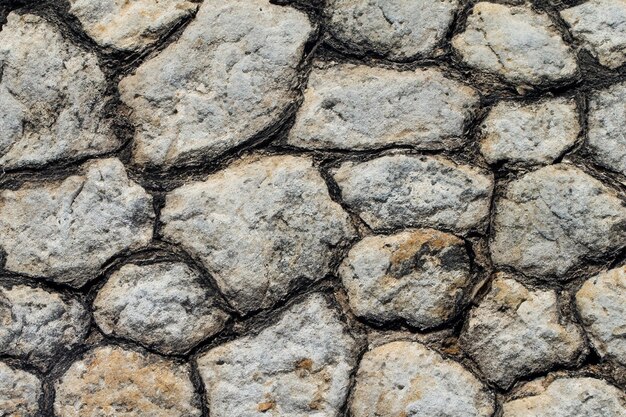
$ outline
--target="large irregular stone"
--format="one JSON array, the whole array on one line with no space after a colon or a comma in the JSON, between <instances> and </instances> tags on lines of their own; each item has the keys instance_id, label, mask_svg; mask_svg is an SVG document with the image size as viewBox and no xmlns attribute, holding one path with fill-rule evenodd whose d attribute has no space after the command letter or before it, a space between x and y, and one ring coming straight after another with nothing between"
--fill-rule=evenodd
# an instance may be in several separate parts
<instances>
[{"instance_id":1,"label":"large irregular stone","mask_svg":"<svg viewBox=\"0 0 626 417\"><path fill-rule=\"evenodd\" d=\"M356 382L350 408L353 417L443 416L465 417L492 416L494 412L494 397L477 378L457 362L446 359L436 352L419 343L398 341L386 344L365 353L356 376Z\"/></svg>"},{"instance_id":2,"label":"large irregular stone","mask_svg":"<svg viewBox=\"0 0 626 417\"><path fill-rule=\"evenodd\" d=\"M153 354L145 354L111 346L103 346L88 352L85 357L75 362L55 384L56 395L54 405L55 415L59 417L82 417L86 416L111 417L201 417L199 402L189 375L191 370L189 366L176 363Z\"/></svg>"},{"instance_id":3,"label":"large irregular stone","mask_svg":"<svg viewBox=\"0 0 626 417\"><path fill-rule=\"evenodd\" d=\"M345 162L332 173L341 191L343 200L351 209L355 210L366 223L375 230L410 227L436 227L463 232L473 228L482 228L482 224L488 216L493 185L493 177L474 167L466 165L459 165L450 160L440 157L397 155L388 155L364 162Z\"/></svg>"},{"instance_id":4,"label":"large irregular stone","mask_svg":"<svg viewBox=\"0 0 626 417\"><path fill-rule=\"evenodd\" d=\"M514 164L550 164L576 143L580 130L576 103L572 100L560 98L544 100L529 104L514 102L500 102L491 110L482 124L480 144L480 151L491 165L503 162Z\"/></svg>"},{"instance_id":5,"label":"large irregular stone","mask_svg":"<svg viewBox=\"0 0 626 417\"><path fill-rule=\"evenodd\" d=\"M42 393L41 384L37 377L27 372L15 369L13 369L4 363L0 361L0 415L8 417L36 417L39 410L39 399Z\"/></svg>"},{"instance_id":6,"label":"large irregular stone","mask_svg":"<svg viewBox=\"0 0 626 417\"><path fill-rule=\"evenodd\" d=\"M578 69L574 53L564 42L555 25L546 14L533 11L529 6L510 6L486 2L481 2L474 5L472 13L468 18L466 30L453 38L452 44L466 64L480 70L500 75L510 82L521 84L527 83L533 85L564 80L573 77Z\"/></svg>"},{"instance_id":7,"label":"large irregular stone","mask_svg":"<svg viewBox=\"0 0 626 417\"><path fill-rule=\"evenodd\" d=\"M104 47L112 47L123 50L139 50L155 42L177 22L197 9L197 3L184 0L144 0L138 1L116 0L70 0L70 11L81 23L83 28L91 38Z\"/></svg>"},{"instance_id":8,"label":"large irregular stone","mask_svg":"<svg viewBox=\"0 0 626 417\"><path fill-rule=\"evenodd\" d=\"M574 363L584 350L584 339L581 331L575 324L560 317L556 291L531 290L500 273L493 282L490 291L476 308L472 309L465 327L461 335L461 346L478 365L483 374L491 381L505 389L509 388L516 379L548 370L555 366Z\"/></svg>"},{"instance_id":9,"label":"large irregular stone","mask_svg":"<svg viewBox=\"0 0 626 417\"><path fill-rule=\"evenodd\" d=\"M20 285L10 288L0 288L0 354L19 358L45 369L52 365L49 361L54 357L71 349L83 341L87 334L90 324L90 315L81 303L73 299L66 300L57 294L42 289Z\"/></svg>"},{"instance_id":10,"label":"large irregular stone","mask_svg":"<svg viewBox=\"0 0 626 417\"><path fill-rule=\"evenodd\" d=\"M141 65L134 74L122 80L119 85L122 100L134 110L131 117L136 128L133 157L134 163L164 168L214 158L250 139L279 121L296 98L297 70L303 54L305 44L314 30L305 14L290 7L274 5L266 0L231 0L203 5L194 20L185 30L180 38L155 57Z\"/></svg>"},{"instance_id":11,"label":"large irregular stone","mask_svg":"<svg viewBox=\"0 0 626 417\"><path fill-rule=\"evenodd\" d=\"M199 259L212 274L221 290L233 306L243 312L270 307L285 297L297 282L319 280L329 272L334 248L347 239L353 237L355 232L346 213L329 196L327 186L309 159L290 156L250 157L212 175L205 181L186 185L168 194L161 214L164 238L180 244Z\"/></svg>"},{"instance_id":12,"label":"large irregular stone","mask_svg":"<svg viewBox=\"0 0 626 417\"><path fill-rule=\"evenodd\" d=\"M496 212L493 224L494 236L491 245L492 259L496 265L512 267L526 274L547 279L554 277L558 279L566 278L566 273L584 259L601 256L626 246L626 204L615 192L581 170L569 164L556 164L527 174L509 184L504 194L496 203Z\"/></svg>"},{"instance_id":13,"label":"large irregular stone","mask_svg":"<svg viewBox=\"0 0 626 417\"><path fill-rule=\"evenodd\" d=\"M357 353L355 341L335 310L330 308L323 296L316 294L282 314L277 322L256 335L244 337L217 347L200 356L198 360L199 371L206 387L206 395L212 417L229 417L233 416L260 417L265 415L292 417L340 417L350 386L350 375L356 364Z\"/></svg>"},{"instance_id":14,"label":"large irregular stone","mask_svg":"<svg viewBox=\"0 0 626 417\"><path fill-rule=\"evenodd\" d=\"M419 0L328 0L326 10L328 21L328 29L332 36L349 48L351 52L362 53L372 52L392 60L405 60L413 58L427 58L438 54L437 49L444 39L458 6L458 0L443 0L439 1Z\"/></svg>"},{"instance_id":15,"label":"large irregular stone","mask_svg":"<svg viewBox=\"0 0 626 417\"><path fill-rule=\"evenodd\" d=\"M599 274L586 281L576 295L576 304L584 326L596 351L603 357L607 356L616 360L626 366L626 266L618 268Z\"/></svg>"},{"instance_id":16,"label":"large irregular stone","mask_svg":"<svg viewBox=\"0 0 626 417\"><path fill-rule=\"evenodd\" d=\"M617 68L626 62L626 3L622 0L591 0L560 12L561 16L570 27L570 31L575 38L581 42L583 48L589 51L603 65L613 69Z\"/></svg>"},{"instance_id":17,"label":"large irregular stone","mask_svg":"<svg viewBox=\"0 0 626 417\"><path fill-rule=\"evenodd\" d=\"M476 92L468 86L444 77L440 71L435 69L419 69L415 71L399 71L388 69L349 65L338 65L327 69L314 69L310 76L302 107L298 111L295 124L290 132L288 143L301 148L363 150L382 148L397 145L409 145L419 149L448 149L460 146L464 141L463 135L467 123L474 115L479 98Z\"/></svg>"},{"instance_id":18,"label":"large irregular stone","mask_svg":"<svg viewBox=\"0 0 626 417\"><path fill-rule=\"evenodd\" d=\"M99 327L107 334L111 334L138 342L166 354L183 354L203 340L217 333L223 328L228 316L216 303L216 297L202 281L201 276L183 263L160 263L148 265L127 264L113 274L99 292L94 302L94 317Z\"/></svg>"},{"instance_id":19,"label":"large irregular stone","mask_svg":"<svg viewBox=\"0 0 626 417\"><path fill-rule=\"evenodd\" d=\"M10 13L0 33L0 153L0 168L11 169L44 165L59 160L77 159L112 151L121 144L112 132L110 119L105 118L105 109L108 99L106 95L106 79L99 67L97 57L81 49L64 38L58 29L35 15Z\"/></svg>"},{"instance_id":20,"label":"large irregular stone","mask_svg":"<svg viewBox=\"0 0 626 417\"><path fill-rule=\"evenodd\" d=\"M352 247L339 269L339 274L348 293L350 306L356 315L378 323L382 323L403 319L411 325L423 329L439 326L454 317L467 301L467 295L471 280L469 257L464 245L464 241L456 236L430 229L405 231L391 236L368 236Z\"/></svg>"},{"instance_id":21,"label":"large irregular stone","mask_svg":"<svg viewBox=\"0 0 626 417\"><path fill-rule=\"evenodd\" d=\"M138 185L129 179L121 162L116 159L93 160L81 166L80 172L61 181L46 183L29 183L16 190L5 190L0 192L0 246L6 253L6 270L80 287L98 275L102 266L112 257L121 252L142 247L151 240L154 214L151 197Z\"/></svg>"}]
</instances>

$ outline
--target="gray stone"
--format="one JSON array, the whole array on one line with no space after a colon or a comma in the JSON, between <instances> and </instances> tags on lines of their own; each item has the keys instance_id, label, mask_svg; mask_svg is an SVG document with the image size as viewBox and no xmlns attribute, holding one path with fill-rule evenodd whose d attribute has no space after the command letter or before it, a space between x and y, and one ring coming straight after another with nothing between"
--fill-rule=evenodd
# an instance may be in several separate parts
<instances>
[{"instance_id":1,"label":"gray stone","mask_svg":"<svg viewBox=\"0 0 626 417\"><path fill-rule=\"evenodd\" d=\"M116 159L91 160L80 167L80 172L61 181L42 183L27 183L17 190L5 190L0 192L0 246L6 253L6 270L79 287L99 274L103 265L112 257L121 252L141 248L151 241L154 215L151 196L138 185L129 179L121 162Z\"/></svg>"},{"instance_id":2,"label":"gray stone","mask_svg":"<svg viewBox=\"0 0 626 417\"><path fill-rule=\"evenodd\" d=\"M9 169L41 166L60 160L73 160L109 152L121 145L112 133L110 120L105 117L105 109L108 98L106 94L106 80L98 65L97 56L81 49L64 38L57 28L35 15L10 13L0 33L0 153L0 169Z\"/></svg>"},{"instance_id":3,"label":"gray stone","mask_svg":"<svg viewBox=\"0 0 626 417\"><path fill-rule=\"evenodd\" d=\"M41 383L36 376L24 371L13 369L4 363L0 361L0 415L8 417L36 417L39 410L39 406L38 401L42 394Z\"/></svg>"},{"instance_id":4,"label":"gray stone","mask_svg":"<svg viewBox=\"0 0 626 417\"><path fill-rule=\"evenodd\" d=\"M376 230L411 227L434 227L464 232L474 228L482 229L488 215L493 184L493 177L472 166L456 164L452 161L442 157L397 155L388 155L364 162L346 162L331 172L341 191L343 200L351 209L355 210L368 225Z\"/></svg>"},{"instance_id":5,"label":"gray stone","mask_svg":"<svg viewBox=\"0 0 626 417\"><path fill-rule=\"evenodd\" d=\"M306 43L314 29L305 14L292 8L272 4L265 0L232 0L201 6L196 18L185 30L179 39L153 58L144 63L131 75L123 79L119 85L122 100L133 109L131 119L136 128L132 159L136 164L166 168L181 165L194 164L206 159L213 159L248 140L279 122L297 98L298 69Z\"/></svg>"},{"instance_id":6,"label":"gray stone","mask_svg":"<svg viewBox=\"0 0 626 417\"><path fill-rule=\"evenodd\" d=\"M335 310L331 309L323 296L316 294L290 308L279 317L278 321L255 335L243 337L210 350L198 358L198 367L206 388L206 395L212 417L261 417L266 415L292 417L337 417L343 415L342 409L349 391L351 373L356 364L357 351L355 341Z\"/></svg>"},{"instance_id":7,"label":"gray stone","mask_svg":"<svg viewBox=\"0 0 626 417\"><path fill-rule=\"evenodd\" d=\"M320 149L369 150L398 145L408 145L418 149L449 149L463 145L465 127L475 114L479 99L477 93L470 87L447 78L437 69L419 69L415 71L399 71L388 69L349 65L338 65L325 69L314 69L310 76L308 86L304 94L304 102L297 114L296 121L289 135L288 144L301 148Z\"/></svg>"},{"instance_id":8,"label":"gray stone","mask_svg":"<svg viewBox=\"0 0 626 417\"><path fill-rule=\"evenodd\" d=\"M167 263L147 265L127 264L113 274L100 290L94 302L94 319L105 334L111 334L138 342L166 354L183 354L203 340L217 333L223 328L228 316L216 303L216 295L205 286L200 275L183 263Z\"/></svg>"}]
</instances>

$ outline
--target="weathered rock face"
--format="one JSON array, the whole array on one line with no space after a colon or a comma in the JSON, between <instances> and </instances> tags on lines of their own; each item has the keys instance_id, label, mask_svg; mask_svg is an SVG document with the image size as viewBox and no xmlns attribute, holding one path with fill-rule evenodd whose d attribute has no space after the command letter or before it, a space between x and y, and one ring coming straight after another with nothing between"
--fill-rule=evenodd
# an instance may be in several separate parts
<instances>
[{"instance_id":1,"label":"weathered rock face","mask_svg":"<svg viewBox=\"0 0 626 417\"><path fill-rule=\"evenodd\" d=\"M101 46L134 51L139 50L155 42L177 22L197 9L197 4L190 1L180 0L167 0L163 1L145 0L131 2L120 0L70 0L70 11L81 23L86 33Z\"/></svg>"},{"instance_id":2,"label":"weathered rock face","mask_svg":"<svg viewBox=\"0 0 626 417\"><path fill-rule=\"evenodd\" d=\"M441 157L396 155L388 155L364 162L345 162L331 174L341 190L343 200L352 209L359 213L360 217L371 227L376 230L404 227L436 227L463 232L473 228L481 228L488 213L493 185L493 178L474 167L458 164Z\"/></svg>"},{"instance_id":3,"label":"weathered rock face","mask_svg":"<svg viewBox=\"0 0 626 417\"><path fill-rule=\"evenodd\" d=\"M523 104L515 102L500 102L491 110L481 126L480 151L490 164L504 163L528 165L539 164L549 164L553 162L576 143L580 129L575 101L561 98L545 100L530 104Z\"/></svg>"},{"instance_id":4,"label":"weathered rock face","mask_svg":"<svg viewBox=\"0 0 626 417\"><path fill-rule=\"evenodd\" d=\"M491 381L507 390L518 378L546 371L557 365L573 364L584 351L584 341L582 333L578 327L560 316L555 291L530 290L504 274L499 274L492 284L491 290L476 308L471 311L468 320L461 336L461 344L463 348L478 365L483 374Z\"/></svg>"},{"instance_id":5,"label":"weathered rock face","mask_svg":"<svg viewBox=\"0 0 626 417\"><path fill-rule=\"evenodd\" d=\"M99 67L96 56L81 49L64 38L57 28L35 15L10 13L0 33L0 108L0 168L5 169L40 166L60 160L73 160L112 151L120 145L111 130L111 122L105 116L107 80Z\"/></svg>"},{"instance_id":6,"label":"weathered rock face","mask_svg":"<svg viewBox=\"0 0 626 417\"><path fill-rule=\"evenodd\" d=\"M566 278L566 273L586 258L601 256L623 247L626 241L626 205L615 192L581 170L569 164L560 164L546 167L528 174L510 183L504 195L496 202L495 217L493 224L494 236L491 246L492 259L496 265L513 267L523 273L546 279L553 277L560 279Z\"/></svg>"},{"instance_id":7,"label":"weathered rock face","mask_svg":"<svg viewBox=\"0 0 626 417\"><path fill-rule=\"evenodd\" d=\"M309 149L322 149L363 150L383 148L395 145L407 145L420 149L447 149L460 146L466 140L463 136L466 125L475 112L479 97L472 88L447 78L440 71L433 69L404 71L349 65L339 65L326 69L314 69L310 77L303 105L298 112L295 124L289 134L288 145Z\"/></svg>"},{"instance_id":8,"label":"weathered rock face","mask_svg":"<svg viewBox=\"0 0 626 417\"><path fill-rule=\"evenodd\" d=\"M239 145L278 122L297 95L294 90L298 78L297 69L302 58L305 44L314 30L305 14L294 9L271 4L264 0L230 0L216 4L207 4L201 7L195 19L185 30L181 37L158 55L141 65L134 74L122 80L119 85L122 100L133 109L132 120L136 128L133 157L134 163L164 168L214 158Z\"/></svg>"},{"instance_id":9,"label":"weathered rock face","mask_svg":"<svg viewBox=\"0 0 626 417\"><path fill-rule=\"evenodd\" d=\"M565 43L555 25L546 14L533 11L529 6L510 6L486 2L480 2L473 7L472 14L468 17L466 30L453 38L452 44L465 64L480 70L496 74L513 83L534 85L565 80L574 76L578 70L575 55Z\"/></svg>"},{"instance_id":10,"label":"weathered rock face","mask_svg":"<svg viewBox=\"0 0 626 417\"><path fill-rule=\"evenodd\" d=\"M6 190L0 192L0 246L6 253L6 270L80 287L98 275L102 266L112 257L120 252L144 246L151 240L154 214L151 196L129 179L121 162L116 159L93 160L81 166L80 173L57 182L28 184L14 191Z\"/></svg>"},{"instance_id":11,"label":"weathered rock face","mask_svg":"<svg viewBox=\"0 0 626 417\"><path fill-rule=\"evenodd\" d=\"M166 239L178 243L200 259L213 275L222 291L233 306L243 312L270 307L285 296L298 281L317 281L329 272L334 248L355 234L347 216L339 205L331 200L325 183L309 159L289 156L274 156L248 159L208 177L207 181L186 185L168 194L161 218L164 224L163 233Z\"/></svg>"},{"instance_id":12,"label":"weathered rock face","mask_svg":"<svg viewBox=\"0 0 626 417\"><path fill-rule=\"evenodd\" d=\"M624 302L626 298L626 267L621 267L597 275L587 280L576 294L576 304L586 330L595 349L602 357L606 356L619 362L626 366L626 306Z\"/></svg>"},{"instance_id":13,"label":"weathered rock face","mask_svg":"<svg viewBox=\"0 0 626 417\"><path fill-rule=\"evenodd\" d=\"M41 395L41 384L37 377L27 372L15 369L13 369L4 363L0 361L0 409L3 416L12 417L34 417L38 415L39 407L38 401Z\"/></svg>"},{"instance_id":14,"label":"weathered rock face","mask_svg":"<svg viewBox=\"0 0 626 417\"><path fill-rule=\"evenodd\" d=\"M189 378L189 366L181 365L152 354L145 354L111 346L97 347L86 354L84 358L75 362L66 372L55 385L55 394L54 411L60 417L107 416L124 417L199 417L201 413L193 386Z\"/></svg>"},{"instance_id":15,"label":"weathered rock face","mask_svg":"<svg viewBox=\"0 0 626 417\"><path fill-rule=\"evenodd\" d=\"M213 417L247 416L259 416L270 415L295 417L310 416L324 416L333 417L342 415L341 410L348 394L350 375L356 364L356 350L355 341L335 311L329 307L323 295L311 295L307 300L288 309L277 322L256 335L244 337L217 347L200 356L198 360L199 371L206 387L206 397Z\"/></svg>"},{"instance_id":16,"label":"weathered rock face","mask_svg":"<svg viewBox=\"0 0 626 417\"><path fill-rule=\"evenodd\" d=\"M94 317L99 327L107 334L111 334L138 342L166 354L181 354L186 352L198 343L220 331L228 318L228 314L216 305L216 296L206 287L198 273L192 270L184 263L167 263L143 265L127 264L113 274L99 292L94 302Z\"/></svg>"},{"instance_id":17,"label":"weathered rock face","mask_svg":"<svg viewBox=\"0 0 626 417\"><path fill-rule=\"evenodd\" d=\"M368 236L353 247L339 269L339 274L348 293L350 304L356 315L378 323L383 323L401 319L418 328L425 329L439 326L455 316L467 301L467 294L471 281L469 258L463 240L453 235L430 229L420 229L403 232L389 236Z\"/></svg>"},{"instance_id":18,"label":"weathered rock face","mask_svg":"<svg viewBox=\"0 0 626 417\"><path fill-rule=\"evenodd\" d=\"M459 417L492 416L494 412L494 397L479 380L462 366L454 361L445 359L441 355L419 343L413 342L393 342L373 349L365 354L358 370L350 409L353 417L433 416L452 416Z\"/></svg>"}]
</instances>

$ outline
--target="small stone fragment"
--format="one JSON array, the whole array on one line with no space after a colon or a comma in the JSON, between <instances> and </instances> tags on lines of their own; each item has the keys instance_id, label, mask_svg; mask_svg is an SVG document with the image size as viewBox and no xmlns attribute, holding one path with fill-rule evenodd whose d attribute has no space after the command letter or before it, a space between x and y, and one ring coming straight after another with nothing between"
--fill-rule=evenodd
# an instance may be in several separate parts
<instances>
[{"instance_id":1,"label":"small stone fragment","mask_svg":"<svg viewBox=\"0 0 626 417\"><path fill-rule=\"evenodd\" d=\"M590 0L571 8L560 11L561 16L570 27L570 31L574 37L581 42L583 48L589 51L603 65L612 69L618 68L626 62L626 3L622 0Z\"/></svg>"},{"instance_id":2,"label":"small stone fragment","mask_svg":"<svg viewBox=\"0 0 626 417\"><path fill-rule=\"evenodd\" d=\"M290 132L288 144L298 147L312 149L332 149L361 150L376 149L397 145L409 145L418 149L448 149L460 146L464 141L463 134L467 123L474 116L479 97L473 89L463 84L444 77L439 70L431 69L411 71L399 71L388 69L349 65L339 65L326 69L314 69L310 77L303 105L298 111L295 124Z\"/></svg>"},{"instance_id":3,"label":"small stone fragment","mask_svg":"<svg viewBox=\"0 0 626 417\"><path fill-rule=\"evenodd\" d=\"M546 371L557 365L564 365L574 363L584 350L584 340L581 330L572 322L568 322L560 317L556 291L530 290L504 274L499 274L493 282L491 290L476 308L472 309L465 327L461 335L461 346L478 365L484 376L506 390L519 378Z\"/></svg>"},{"instance_id":4,"label":"small stone fragment","mask_svg":"<svg viewBox=\"0 0 626 417\"><path fill-rule=\"evenodd\" d=\"M482 125L480 145L481 152L489 164L495 164L503 162L514 164L549 164L553 162L576 143L580 130L580 126L575 101L561 98L545 100L530 104L525 104L513 102L500 102L492 109Z\"/></svg>"},{"instance_id":5,"label":"small stone fragment","mask_svg":"<svg viewBox=\"0 0 626 417\"><path fill-rule=\"evenodd\" d=\"M60 181L45 183L29 183L16 190L5 190L0 192L0 246L6 253L6 270L79 287L98 275L102 266L113 256L123 251L137 249L151 241L154 215L151 196L138 185L129 179L122 163L116 159L92 160L81 166L80 173Z\"/></svg>"},{"instance_id":6,"label":"small stone fragment","mask_svg":"<svg viewBox=\"0 0 626 417\"><path fill-rule=\"evenodd\" d=\"M105 115L107 81L99 67L96 55L87 52L65 39L55 27L36 15L10 13L0 32L0 126L0 169L9 169L40 166L60 160L73 160L105 153L114 150L121 144L112 132L111 122Z\"/></svg>"},{"instance_id":7,"label":"small stone fragment","mask_svg":"<svg viewBox=\"0 0 626 417\"><path fill-rule=\"evenodd\" d=\"M41 387L41 383L36 376L24 371L13 369L4 363L0 361L0 415L8 417L37 417L39 409L38 403L42 393Z\"/></svg>"},{"instance_id":8,"label":"small stone fragment","mask_svg":"<svg viewBox=\"0 0 626 417\"><path fill-rule=\"evenodd\" d=\"M342 408L346 400L350 385L350 375L356 364L357 351L355 341L335 310L331 309L323 296L317 294L283 312L277 322L256 335L244 337L217 347L200 356L198 360L198 367L206 388L206 395L212 417L229 417L236 416L259 417L267 415L291 417L336 417L343 415Z\"/></svg>"},{"instance_id":9,"label":"small stone fragment","mask_svg":"<svg viewBox=\"0 0 626 417\"><path fill-rule=\"evenodd\" d=\"M348 293L350 305L356 315L378 323L383 323L401 319L405 320L411 325L423 330L441 325L455 316L467 301L467 293L471 280L469 259L463 240L453 235L431 229L408 230L391 236L368 236L353 247L339 269L339 274Z\"/></svg>"},{"instance_id":10,"label":"small stone fragment","mask_svg":"<svg viewBox=\"0 0 626 417\"><path fill-rule=\"evenodd\" d=\"M350 409L353 417L443 416L466 417L492 416L494 412L494 396L478 379L457 362L446 359L436 352L417 342L404 342L400 341L386 344L365 353L356 376L356 383Z\"/></svg>"},{"instance_id":11,"label":"small stone fragment","mask_svg":"<svg viewBox=\"0 0 626 417\"><path fill-rule=\"evenodd\" d=\"M151 265L143 265L127 264L113 274L99 292L94 302L94 319L105 334L111 334L138 342L166 354L183 354L203 340L217 333L223 328L228 316L216 303L216 296L203 284L201 276L183 263L160 263Z\"/></svg>"},{"instance_id":12,"label":"small stone fragment","mask_svg":"<svg viewBox=\"0 0 626 417\"><path fill-rule=\"evenodd\" d=\"M576 295L576 304L584 326L596 351L603 357L608 356L626 366L626 267L623 266L597 275L586 281Z\"/></svg>"},{"instance_id":13,"label":"small stone fragment","mask_svg":"<svg viewBox=\"0 0 626 417\"><path fill-rule=\"evenodd\" d=\"M565 43L555 25L546 14L533 11L529 6L510 6L486 2L479 2L473 8L472 14L468 17L466 30L453 38L452 45L460 55L465 64L483 71L498 74L510 82L521 84L526 83L534 85L560 81L573 77L577 71L577 65L574 53Z\"/></svg>"},{"instance_id":14,"label":"small stone fragment","mask_svg":"<svg viewBox=\"0 0 626 417\"><path fill-rule=\"evenodd\" d=\"M65 300L58 294L41 289L19 285L11 288L0 288L0 354L19 358L44 369L52 365L50 361L53 357L71 349L85 339L90 325L90 315L81 303L73 299Z\"/></svg>"},{"instance_id":15,"label":"small stone fragment","mask_svg":"<svg viewBox=\"0 0 626 417\"><path fill-rule=\"evenodd\" d=\"M438 1L420 0L328 0L326 8L329 33L352 52L364 54L372 52L390 59L403 61L408 59L432 57L439 54L437 49L444 40L458 6L458 0L442 0Z\"/></svg>"},{"instance_id":16,"label":"small stone fragment","mask_svg":"<svg viewBox=\"0 0 626 417\"><path fill-rule=\"evenodd\" d=\"M473 228L483 228L482 224L488 216L493 185L493 177L476 168L466 165L459 165L448 159L441 157L396 155L388 155L364 162L345 162L332 173L341 191L344 202L352 209L358 212L362 219L375 230L412 227L434 227L463 232Z\"/></svg>"},{"instance_id":17,"label":"small stone fragment","mask_svg":"<svg viewBox=\"0 0 626 417\"><path fill-rule=\"evenodd\" d=\"M134 51L142 49L154 43L177 22L197 9L197 3L184 0L143 0L137 1L117 0L70 0L70 13L80 21L87 34L101 46Z\"/></svg>"},{"instance_id":18,"label":"small stone fragment","mask_svg":"<svg viewBox=\"0 0 626 417\"><path fill-rule=\"evenodd\" d=\"M212 159L241 144L280 121L297 98L298 69L306 43L313 32L313 27L305 14L293 8L271 4L266 0L231 0L203 5L192 23L188 25L180 38L155 57L142 64L133 74L123 79L119 85L122 100L133 109L132 121L136 128L133 159L136 164L162 168L199 163L207 159Z\"/></svg>"},{"instance_id":19,"label":"small stone fragment","mask_svg":"<svg viewBox=\"0 0 626 417\"><path fill-rule=\"evenodd\" d=\"M565 279L568 271L586 258L598 257L626 246L626 205L614 191L573 165L567 164L558 164L543 168L525 175L509 184L503 196L495 203L494 236L491 245L491 254L495 265L512 267L527 275L548 279Z\"/></svg>"},{"instance_id":20,"label":"small stone fragment","mask_svg":"<svg viewBox=\"0 0 626 417\"><path fill-rule=\"evenodd\" d=\"M272 156L247 158L211 176L205 181L183 186L169 193L161 215L164 237L181 245L200 260L211 273L229 302L240 311L247 312L270 307L286 296L296 283L322 279L329 272L334 248L356 235L348 216L339 205L331 200L326 184L310 159L290 156Z\"/></svg>"},{"instance_id":21,"label":"small stone fragment","mask_svg":"<svg viewBox=\"0 0 626 417\"><path fill-rule=\"evenodd\" d=\"M115 417L201 417L199 401L189 378L190 367L167 360L153 354L145 354L112 346L97 347L86 354L84 358L75 362L71 366L55 385L56 395L54 405L55 415L62 417L108 416Z\"/></svg>"}]
</instances>

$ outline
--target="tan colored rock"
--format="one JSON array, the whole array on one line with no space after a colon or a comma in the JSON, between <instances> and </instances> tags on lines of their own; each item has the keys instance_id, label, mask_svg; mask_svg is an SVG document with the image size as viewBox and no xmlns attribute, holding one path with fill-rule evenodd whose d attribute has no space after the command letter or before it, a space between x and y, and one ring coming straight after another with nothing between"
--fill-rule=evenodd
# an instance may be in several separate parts
<instances>
[{"instance_id":1,"label":"tan colored rock","mask_svg":"<svg viewBox=\"0 0 626 417\"><path fill-rule=\"evenodd\" d=\"M41 383L36 376L21 370L14 369L0 361L0 415L8 417L34 417L38 416L39 406L39 400L42 394Z\"/></svg>"}]
</instances>

